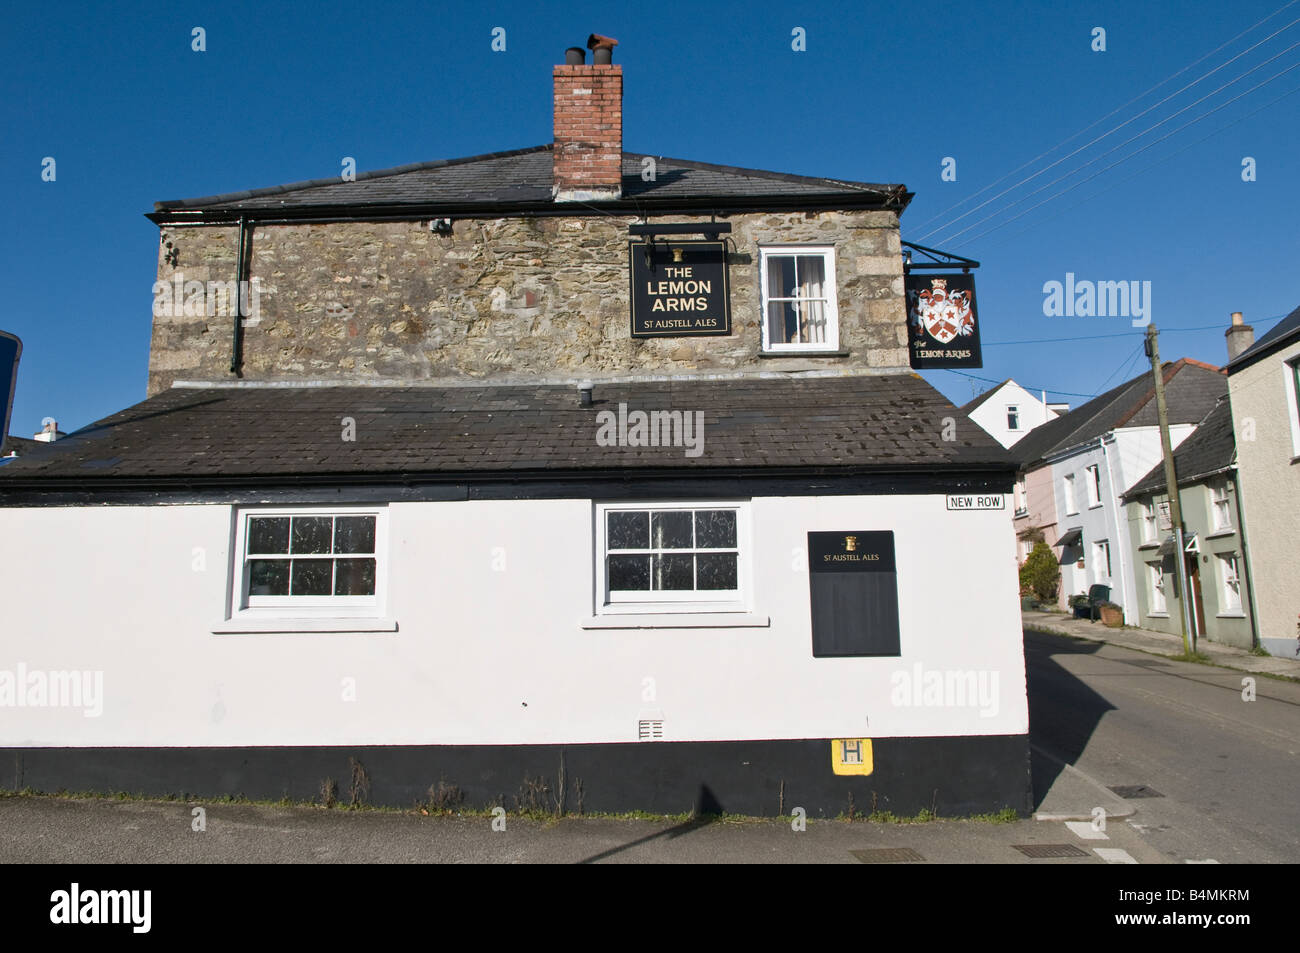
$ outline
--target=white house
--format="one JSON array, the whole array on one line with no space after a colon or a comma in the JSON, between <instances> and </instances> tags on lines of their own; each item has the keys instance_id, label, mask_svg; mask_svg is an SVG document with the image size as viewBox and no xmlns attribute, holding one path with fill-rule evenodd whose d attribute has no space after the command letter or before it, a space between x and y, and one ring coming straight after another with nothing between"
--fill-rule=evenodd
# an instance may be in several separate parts
<instances>
[{"instance_id":1,"label":"white house","mask_svg":"<svg viewBox=\"0 0 1300 953\"><path fill-rule=\"evenodd\" d=\"M1124 608L1126 621L1137 625L1135 604L1136 582L1127 512L1120 498L1163 458L1152 382L1149 374L1135 377L1030 434L1014 451L1027 475L1049 466L1055 498L1061 569L1060 601L1063 606L1070 596L1088 592L1096 583L1111 588L1111 601ZM1176 449L1226 392L1226 379L1218 368L1187 358L1163 364L1171 443Z\"/></svg>"},{"instance_id":2,"label":"white house","mask_svg":"<svg viewBox=\"0 0 1300 953\"><path fill-rule=\"evenodd\" d=\"M19 787L307 798L354 781L372 802L408 806L442 783L475 805L505 804L542 784L558 809L838 814L850 805L956 814L1030 806L1025 674L1008 503L1016 462L975 424L944 427L956 408L909 370L898 220L911 196L902 185L851 183L697 163L626 154L621 151L621 68L605 62L554 67L554 145L159 205L158 293L191 281L275 279L256 320L155 305L149 399L0 467L0 537L0 576L9 588L0 662L0 745ZM633 284L630 275L645 266L661 277Z\"/></svg>"},{"instance_id":3,"label":"white house","mask_svg":"<svg viewBox=\"0 0 1300 953\"><path fill-rule=\"evenodd\" d=\"M1011 447L1031 430L1069 411L1069 404L1047 403L1045 394L1037 397L1010 378L973 399L959 409L1005 447Z\"/></svg>"}]
</instances>

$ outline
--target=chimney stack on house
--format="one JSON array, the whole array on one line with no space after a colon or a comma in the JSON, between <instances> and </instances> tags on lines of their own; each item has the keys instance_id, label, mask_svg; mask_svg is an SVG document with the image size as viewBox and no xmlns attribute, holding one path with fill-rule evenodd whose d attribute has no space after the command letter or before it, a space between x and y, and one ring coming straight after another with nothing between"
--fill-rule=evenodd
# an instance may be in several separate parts
<instances>
[{"instance_id":1,"label":"chimney stack on house","mask_svg":"<svg viewBox=\"0 0 1300 953\"><path fill-rule=\"evenodd\" d=\"M1243 323L1243 312L1233 312L1231 316L1231 325L1225 332L1229 363L1254 344L1254 328Z\"/></svg>"},{"instance_id":2,"label":"chimney stack on house","mask_svg":"<svg viewBox=\"0 0 1300 953\"><path fill-rule=\"evenodd\" d=\"M52 442L67 435L58 430L57 422L51 419L48 419L44 422L42 430L33 435L34 440L42 442Z\"/></svg>"},{"instance_id":3,"label":"chimney stack on house","mask_svg":"<svg viewBox=\"0 0 1300 953\"><path fill-rule=\"evenodd\" d=\"M582 49L570 48L566 53L566 63L553 68L554 100L553 196L556 202L611 200L621 198L622 170L622 67L612 65L612 52L617 40L592 33L586 45L594 54L590 66L582 62Z\"/></svg>"}]
</instances>

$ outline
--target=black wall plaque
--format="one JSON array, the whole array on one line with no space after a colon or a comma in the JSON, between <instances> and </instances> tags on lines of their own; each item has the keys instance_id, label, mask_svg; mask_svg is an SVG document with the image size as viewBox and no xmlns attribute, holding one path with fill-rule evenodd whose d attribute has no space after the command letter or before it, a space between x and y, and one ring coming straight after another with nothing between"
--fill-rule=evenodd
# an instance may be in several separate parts
<instances>
[{"instance_id":1,"label":"black wall plaque","mask_svg":"<svg viewBox=\"0 0 1300 953\"><path fill-rule=\"evenodd\" d=\"M921 272L905 274L905 295L907 300L910 366L915 369L937 368L982 367L982 360L973 274L937 274Z\"/></svg>"},{"instance_id":2,"label":"black wall plaque","mask_svg":"<svg viewBox=\"0 0 1300 953\"><path fill-rule=\"evenodd\" d=\"M813 652L814 657L897 656L901 654L894 540L892 531L808 532L808 543Z\"/></svg>"},{"instance_id":3,"label":"black wall plaque","mask_svg":"<svg viewBox=\"0 0 1300 953\"><path fill-rule=\"evenodd\" d=\"M679 241L659 239L653 244L629 242L631 285L631 334L633 338L714 335L729 335L731 330L725 242L718 241Z\"/></svg>"}]
</instances>

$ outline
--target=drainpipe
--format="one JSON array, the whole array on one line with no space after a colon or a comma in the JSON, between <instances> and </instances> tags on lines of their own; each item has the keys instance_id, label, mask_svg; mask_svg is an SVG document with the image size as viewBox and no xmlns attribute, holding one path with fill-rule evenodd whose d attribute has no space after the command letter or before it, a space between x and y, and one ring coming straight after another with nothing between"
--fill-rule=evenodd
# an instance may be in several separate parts
<instances>
[{"instance_id":1,"label":"drainpipe","mask_svg":"<svg viewBox=\"0 0 1300 953\"><path fill-rule=\"evenodd\" d=\"M1123 529L1121 529L1119 494L1115 491L1117 487L1106 446L1105 435L1098 439L1106 465L1111 496L1113 503L1116 547L1112 547L1118 550L1123 611L1125 622L1129 623L1130 613L1136 614L1134 602L1130 597L1128 586L1128 576L1124 554L1132 535L1127 533L1127 520L1123 520ZM1140 619L1130 624L1138 624ZM1121 531L1126 534L1121 537ZM1131 611L1130 606L1134 606Z\"/></svg>"},{"instance_id":2,"label":"drainpipe","mask_svg":"<svg viewBox=\"0 0 1300 953\"><path fill-rule=\"evenodd\" d=\"M1256 599L1247 546L1242 483L1239 470L1231 471L1235 488L1238 534L1241 544L1241 566L1248 593L1248 602L1242 605L1248 605L1252 638L1252 648L1260 648L1259 625L1256 604Z\"/></svg>"},{"instance_id":3,"label":"drainpipe","mask_svg":"<svg viewBox=\"0 0 1300 953\"><path fill-rule=\"evenodd\" d=\"M232 353L230 370L236 377L241 376L241 337L244 312L243 291L245 279L245 240L246 216L240 215L238 225L238 234L236 254L236 305L232 331Z\"/></svg>"}]
</instances>

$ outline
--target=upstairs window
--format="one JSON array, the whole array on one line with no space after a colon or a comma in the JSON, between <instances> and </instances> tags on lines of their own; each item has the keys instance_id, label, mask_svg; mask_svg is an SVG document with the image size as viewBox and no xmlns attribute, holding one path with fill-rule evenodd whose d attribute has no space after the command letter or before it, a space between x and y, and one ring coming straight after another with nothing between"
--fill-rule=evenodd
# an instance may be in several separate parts
<instances>
[{"instance_id":1,"label":"upstairs window","mask_svg":"<svg viewBox=\"0 0 1300 953\"><path fill-rule=\"evenodd\" d=\"M760 248L763 320L762 325L762 349L770 352L793 351L833 351L839 348L834 249L829 246L770 246Z\"/></svg>"},{"instance_id":2,"label":"upstairs window","mask_svg":"<svg viewBox=\"0 0 1300 953\"><path fill-rule=\"evenodd\" d=\"M1064 476L1063 485L1065 505L1065 510L1067 515L1072 515L1078 512L1076 503L1074 483L1075 483L1075 476L1072 474Z\"/></svg>"},{"instance_id":3,"label":"upstairs window","mask_svg":"<svg viewBox=\"0 0 1300 953\"><path fill-rule=\"evenodd\" d=\"M1225 483L1211 487L1213 526L1216 531L1230 529L1231 524L1228 491Z\"/></svg>"},{"instance_id":4,"label":"upstairs window","mask_svg":"<svg viewBox=\"0 0 1300 953\"><path fill-rule=\"evenodd\" d=\"M1144 542L1154 542L1157 537L1157 528L1155 507L1152 502L1146 502L1142 504L1142 537Z\"/></svg>"},{"instance_id":5,"label":"upstairs window","mask_svg":"<svg viewBox=\"0 0 1300 953\"><path fill-rule=\"evenodd\" d=\"M1100 473L1098 465L1092 465L1086 468L1088 497L1090 507L1094 507L1100 505L1101 501L1101 496Z\"/></svg>"},{"instance_id":6,"label":"upstairs window","mask_svg":"<svg viewBox=\"0 0 1300 953\"><path fill-rule=\"evenodd\" d=\"M1020 431L1020 418L1018 405L1007 405L1007 427L1009 431Z\"/></svg>"}]
</instances>

